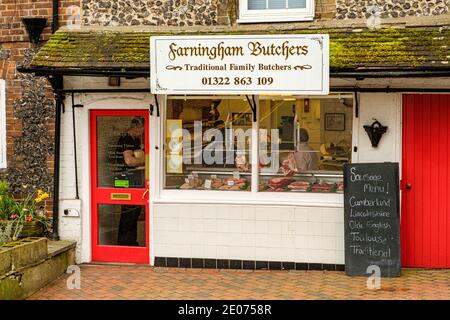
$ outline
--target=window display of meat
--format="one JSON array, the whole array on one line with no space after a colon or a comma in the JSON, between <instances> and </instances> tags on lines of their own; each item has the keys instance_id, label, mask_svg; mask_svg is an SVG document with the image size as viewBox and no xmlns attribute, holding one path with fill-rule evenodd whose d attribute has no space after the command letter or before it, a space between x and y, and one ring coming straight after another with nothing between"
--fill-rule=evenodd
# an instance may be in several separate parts
<instances>
[{"instance_id":1,"label":"window display of meat","mask_svg":"<svg viewBox=\"0 0 450 320\"><path fill-rule=\"evenodd\" d=\"M312 184L311 190L312 192L325 193L335 192L336 190L336 184L329 184L325 183L319 184L321 183L317 183L313 185Z\"/></svg>"},{"instance_id":2,"label":"window display of meat","mask_svg":"<svg viewBox=\"0 0 450 320\"><path fill-rule=\"evenodd\" d=\"M213 178L212 180L211 178L211 188L213 189L217 189L224 185L225 182L221 179L217 178Z\"/></svg>"},{"instance_id":3,"label":"window display of meat","mask_svg":"<svg viewBox=\"0 0 450 320\"><path fill-rule=\"evenodd\" d=\"M343 193L344 191L344 185L343 181L339 182L337 185L337 190L335 190L339 193Z\"/></svg>"},{"instance_id":4,"label":"window display of meat","mask_svg":"<svg viewBox=\"0 0 450 320\"><path fill-rule=\"evenodd\" d=\"M284 176L291 176L295 175L298 171L298 169L296 163L295 158L293 153L289 153L289 154L286 160L284 160L281 167L280 168Z\"/></svg>"},{"instance_id":5,"label":"window display of meat","mask_svg":"<svg viewBox=\"0 0 450 320\"><path fill-rule=\"evenodd\" d=\"M248 181L244 178L240 178L230 177L226 179L225 178L225 183L229 185L231 184L234 185L239 184L243 184L247 182Z\"/></svg>"},{"instance_id":6,"label":"window display of meat","mask_svg":"<svg viewBox=\"0 0 450 320\"><path fill-rule=\"evenodd\" d=\"M244 178L238 178L230 177L228 178L223 180L223 185L217 188L219 190L223 190L238 191L247 190L249 186L246 179Z\"/></svg>"},{"instance_id":7,"label":"window display of meat","mask_svg":"<svg viewBox=\"0 0 450 320\"><path fill-rule=\"evenodd\" d=\"M295 180L288 178L273 178L269 180L267 184L268 187L268 191L285 191L285 188Z\"/></svg>"},{"instance_id":8,"label":"window display of meat","mask_svg":"<svg viewBox=\"0 0 450 320\"><path fill-rule=\"evenodd\" d=\"M196 189L202 187L203 183L203 180L200 178L193 178L191 179L186 179L186 181L182 186L181 184L180 189Z\"/></svg>"},{"instance_id":9,"label":"window display of meat","mask_svg":"<svg viewBox=\"0 0 450 320\"><path fill-rule=\"evenodd\" d=\"M237 185L230 187L229 191L238 191L247 190L249 186L246 184L240 184L242 185Z\"/></svg>"},{"instance_id":10,"label":"window display of meat","mask_svg":"<svg viewBox=\"0 0 450 320\"><path fill-rule=\"evenodd\" d=\"M239 172L249 172L250 170L250 165L245 155L238 155L235 160L236 164L236 168L237 168Z\"/></svg>"},{"instance_id":11,"label":"window display of meat","mask_svg":"<svg viewBox=\"0 0 450 320\"><path fill-rule=\"evenodd\" d=\"M288 185L288 189L289 189L292 191L305 191L303 192L309 191L309 190L311 186L310 182L306 181L296 181Z\"/></svg>"}]
</instances>

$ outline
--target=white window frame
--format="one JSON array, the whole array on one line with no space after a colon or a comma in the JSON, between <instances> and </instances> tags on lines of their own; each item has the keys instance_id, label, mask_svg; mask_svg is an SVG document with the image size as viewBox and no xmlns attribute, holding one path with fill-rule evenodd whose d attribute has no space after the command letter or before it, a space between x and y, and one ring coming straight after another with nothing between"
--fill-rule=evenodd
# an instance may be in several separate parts
<instances>
[{"instance_id":1,"label":"white window frame","mask_svg":"<svg viewBox=\"0 0 450 320\"><path fill-rule=\"evenodd\" d=\"M201 203L242 205L243 204L289 206L295 205L306 206L333 207L343 207L343 195L336 193L296 193L262 192L258 191L259 174L257 165L252 165L252 186L251 191L232 191L210 190L179 190L165 189L165 134L165 125L167 100L170 96L159 96L162 102L160 117L157 130L161 133L155 142L161 146L159 149L158 161L151 170L159 171L159 179L153 178L157 180L157 192L154 192L152 200L153 204L178 204L182 203L191 204ZM331 93L326 96L295 96L298 98L308 98L315 99L319 98L350 97L353 99L353 110L355 110L355 99L353 93L343 93ZM252 149L255 151L258 145L258 140L259 121L252 123ZM355 115L354 113L352 131L352 160L355 155L353 146L356 144L355 135ZM252 151L252 164L259 163L258 156L258 152ZM197 98L207 98L207 94L202 96L189 96L190 99ZM257 111L259 114L259 100L260 96L256 95ZM227 98L236 98L234 95Z\"/></svg>"},{"instance_id":2,"label":"white window frame","mask_svg":"<svg viewBox=\"0 0 450 320\"><path fill-rule=\"evenodd\" d=\"M0 169L3 169L7 167L7 154L6 133L6 83L4 79L0 79Z\"/></svg>"},{"instance_id":3,"label":"white window frame","mask_svg":"<svg viewBox=\"0 0 450 320\"><path fill-rule=\"evenodd\" d=\"M306 8L302 9L276 9L254 10L248 10L248 0L239 0L239 19L236 21L239 23L247 23L270 22L282 22L305 21L311 21L314 19L315 9L315 4L314 0L306 0Z\"/></svg>"}]
</instances>

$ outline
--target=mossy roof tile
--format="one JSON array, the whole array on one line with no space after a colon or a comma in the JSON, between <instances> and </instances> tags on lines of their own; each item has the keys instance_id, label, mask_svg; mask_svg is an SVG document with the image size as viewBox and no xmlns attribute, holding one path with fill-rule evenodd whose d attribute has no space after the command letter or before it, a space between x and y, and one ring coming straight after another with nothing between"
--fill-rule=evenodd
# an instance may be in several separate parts
<instances>
[{"instance_id":1,"label":"mossy roof tile","mask_svg":"<svg viewBox=\"0 0 450 320\"><path fill-rule=\"evenodd\" d=\"M334 29L296 30L291 30L279 32L293 34L328 33L330 37L330 69L335 72L344 71L353 71L373 69L450 69L450 51L450 28L440 27L414 28L389 28L354 31ZM60 31L55 33L34 58L31 64L32 68L53 69L88 69L121 70L149 70L149 39L151 35L164 35L160 33L117 31ZM207 34L239 34L239 32L217 33L211 32Z\"/></svg>"}]
</instances>

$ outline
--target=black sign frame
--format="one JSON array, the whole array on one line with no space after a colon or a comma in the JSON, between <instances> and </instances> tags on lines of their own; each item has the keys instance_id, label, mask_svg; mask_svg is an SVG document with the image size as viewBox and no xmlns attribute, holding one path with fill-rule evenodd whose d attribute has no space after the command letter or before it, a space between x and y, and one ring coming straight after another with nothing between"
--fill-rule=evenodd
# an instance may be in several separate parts
<instances>
[{"instance_id":1,"label":"black sign frame","mask_svg":"<svg viewBox=\"0 0 450 320\"><path fill-rule=\"evenodd\" d=\"M357 163L344 165L344 214L345 250L345 266L346 274L350 276L370 276L378 265L381 277L396 277L401 275L400 225L400 207L399 164L395 162L385 162L383 163Z\"/></svg>"}]
</instances>

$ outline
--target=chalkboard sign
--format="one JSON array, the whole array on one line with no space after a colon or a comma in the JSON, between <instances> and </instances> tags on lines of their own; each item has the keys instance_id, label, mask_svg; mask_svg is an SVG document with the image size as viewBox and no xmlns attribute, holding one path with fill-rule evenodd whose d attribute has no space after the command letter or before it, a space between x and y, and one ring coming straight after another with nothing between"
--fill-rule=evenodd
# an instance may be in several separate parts
<instances>
[{"instance_id":1,"label":"chalkboard sign","mask_svg":"<svg viewBox=\"0 0 450 320\"><path fill-rule=\"evenodd\" d=\"M344 169L345 249L345 267L347 275L355 276L360 275L369 276L367 268L374 265L380 267L381 277L394 277L400 275L400 227L399 204L399 168L398 163L360 163L358 164L345 164Z\"/></svg>"}]
</instances>

